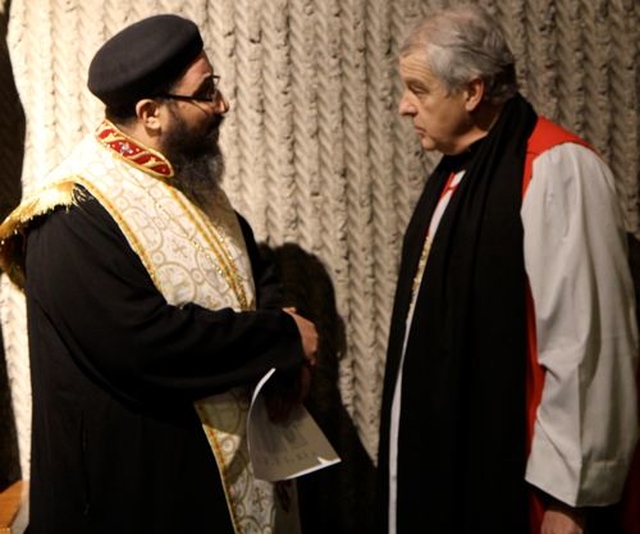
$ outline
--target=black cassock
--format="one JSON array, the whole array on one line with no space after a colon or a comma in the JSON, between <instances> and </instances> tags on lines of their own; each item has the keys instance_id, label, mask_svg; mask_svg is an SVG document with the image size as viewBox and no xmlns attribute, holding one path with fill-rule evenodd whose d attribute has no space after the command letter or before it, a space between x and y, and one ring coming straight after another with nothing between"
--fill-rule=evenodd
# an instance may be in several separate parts
<instances>
[{"instance_id":1,"label":"black cassock","mask_svg":"<svg viewBox=\"0 0 640 534\"><path fill-rule=\"evenodd\" d=\"M294 320L279 309L280 290L275 270L261 259L247 221L240 219L254 274L259 312L235 313L228 309L210 311L193 304L178 308L167 304L115 222L95 199L89 196L77 206L59 210L32 223L26 242L26 287L33 401L31 488L29 534L54 533L231 533L232 528L215 461L193 406L194 400L243 384L253 384L271 367L294 372L304 358Z\"/></svg>"}]
</instances>

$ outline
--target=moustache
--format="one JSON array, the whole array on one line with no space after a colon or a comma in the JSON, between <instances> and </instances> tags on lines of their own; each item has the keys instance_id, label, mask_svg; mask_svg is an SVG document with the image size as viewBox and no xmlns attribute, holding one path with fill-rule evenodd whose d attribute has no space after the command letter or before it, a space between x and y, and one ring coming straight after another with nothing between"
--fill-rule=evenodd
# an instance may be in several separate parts
<instances>
[{"instance_id":1,"label":"moustache","mask_svg":"<svg viewBox=\"0 0 640 534\"><path fill-rule=\"evenodd\" d=\"M217 114L212 118L210 129L212 132L220 129L225 119L224 115L218 114Z\"/></svg>"}]
</instances>

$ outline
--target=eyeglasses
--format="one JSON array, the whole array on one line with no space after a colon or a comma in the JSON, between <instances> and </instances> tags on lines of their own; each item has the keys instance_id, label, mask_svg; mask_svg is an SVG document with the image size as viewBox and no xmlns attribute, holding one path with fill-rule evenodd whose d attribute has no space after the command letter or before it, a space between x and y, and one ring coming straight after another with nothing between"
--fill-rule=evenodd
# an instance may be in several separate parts
<instances>
[{"instance_id":1,"label":"eyeglasses","mask_svg":"<svg viewBox=\"0 0 640 534\"><path fill-rule=\"evenodd\" d=\"M211 83L206 85L203 89L199 90L195 95L182 95L170 93L163 93L155 95L157 98L161 98L181 101L211 103L215 102L220 92L218 87L221 76L219 75L212 75L210 79Z\"/></svg>"}]
</instances>

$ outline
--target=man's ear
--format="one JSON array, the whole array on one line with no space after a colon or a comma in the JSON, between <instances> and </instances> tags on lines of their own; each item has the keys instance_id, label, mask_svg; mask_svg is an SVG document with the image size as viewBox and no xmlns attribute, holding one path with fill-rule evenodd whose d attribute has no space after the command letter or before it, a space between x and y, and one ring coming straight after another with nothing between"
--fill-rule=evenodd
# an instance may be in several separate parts
<instances>
[{"instance_id":1,"label":"man's ear","mask_svg":"<svg viewBox=\"0 0 640 534\"><path fill-rule=\"evenodd\" d=\"M465 105L468 112L471 112L475 110L483 100L485 89L484 81L481 78L477 77L469 81L465 89Z\"/></svg>"},{"instance_id":2,"label":"man's ear","mask_svg":"<svg viewBox=\"0 0 640 534\"><path fill-rule=\"evenodd\" d=\"M157 101L150 99L143 99L138 101L135 107L136 115L139 121L146 129L155 131L161 129L160 114L160 107Z\"/></svg>"}]
</instances>

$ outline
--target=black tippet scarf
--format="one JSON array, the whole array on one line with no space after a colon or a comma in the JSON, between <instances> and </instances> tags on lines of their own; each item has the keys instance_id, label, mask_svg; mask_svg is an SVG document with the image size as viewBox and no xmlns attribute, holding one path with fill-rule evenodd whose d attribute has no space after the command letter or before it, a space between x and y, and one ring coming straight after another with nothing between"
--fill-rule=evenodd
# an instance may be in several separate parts
<instances>
[{"instance_id":1,"label":"black tippet scarf","mask_svg":"<svg viewBox=\"0 0 640 534\"><path fill-rule=\"evenodd\" d=\"M523 254L523 231L520 215L524 161L527 141L538 119L532 107L519 94L507 102L497 122L486 137L461 156L445 156L429 178L406 231L389 340L383 397L379 454L379 492L380 532L387 529L389 422L391 403L401 354L412 285L427 228L449 174L465 167L466 174L446 209L434 239L420 289L409 336L404 363L398 463L398 534L417 531L438 534L524 534L528 533L525 473L526 451L525 381L526 359L525 291L526 283Z\"/></svg>"}]
</instances>

